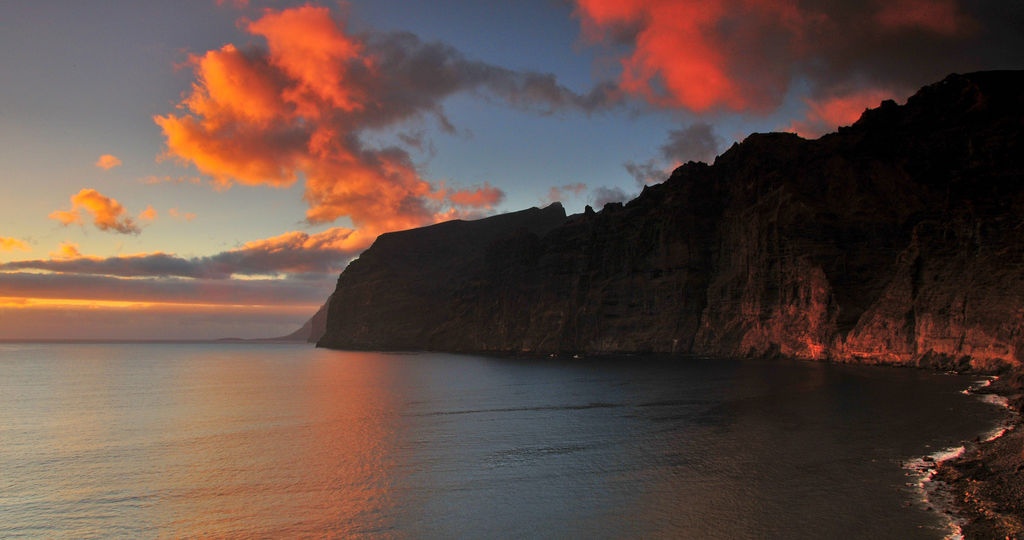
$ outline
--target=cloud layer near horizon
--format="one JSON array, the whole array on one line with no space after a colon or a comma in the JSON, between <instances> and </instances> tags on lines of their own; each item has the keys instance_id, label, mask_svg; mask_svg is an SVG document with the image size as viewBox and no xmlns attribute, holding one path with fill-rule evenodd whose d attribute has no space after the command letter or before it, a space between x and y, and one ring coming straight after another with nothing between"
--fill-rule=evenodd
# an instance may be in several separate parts
<instances>
[{"instance_id":1,"label":"cloud layer near horizon","mask_svg":"<svg viewBox=\"0 0 1024 540\"><path fill-rule=\"evenodd\" d=\"M181 304L129 305L113 306L101 303L28 300L20 303L0 296L0 320L6 321L0 328L0 339L80 339L84 340L107 339L146 339L177 340L216 339L228 337L263 338L283 335L299 327L316 308L316 304L286 305L279 304L246 306L207 304Z\"/></svg>"},{"instance_id":2,"label":"cloud layer near horizon","mask_svg":"<svg viewBox=\"0 0 1024 540\"><path fill-rule=\"evenodd\" d=\"M500 204L505 192L488 184L460 189L433 184L420 176L407 149L397 144L375 148L365 142L364 131L385 129L411 119L433 117L446 132L455 130L443 111L442 100L457 92L483 92L518 107L544 113L570 108L593 110L615 102L614 92L602 86L582 96L558 84L553 75L514 71L466 59L461 53L441 43L425 43L410 33L352 35L325 7L309 5L288 9L264 11L260 19L239 21L242 29L266 42L266 48L226 46L189 58L196 80L180 105L181 112L154 117L166 138L166 155L195 166L223 187L236 183L285 187L304 178L308 222L323 223L347 216L366 239L383 232L419 226L439 220L478 214Z\"/></svg>"},{"instance_id":3,"label":"cloud layer near horizon","mask_svg":"<svg viewBox=\"0 0 1024 540\"><path fill-rule=\"evenodd\" d=\"M316 280L286 279L215 279L145 278L129 279L103 275L71 274L46 274L22 272L0 272L0 298L51 299L76 299L101 301L238 306L251 305L290 305L314 307L321 305L330 293L336 278L320 276Z\"/></svg>"},{"instance_id":4,"label":"cloud layer near horizon","mask_svg":"<svg viewBox=\"0 0 1024 540\"><path fill-rule=\"evenodd\" d=\"M160 252L105 257L83 256L75 244L63 243L57 251L50 253L51 259L21 260L0 264L0 271L37 270L67 274L98 275L124 277L172 277L221 280L233 277L288 274L298 276L306 274L334 275L349 260L361 251L364 242L359 232L343 228L333 228L316 234L294 231L273 237L249 242L240 247L209 256L188 258Z\"/></svg>"},{"instance_id":5,"label":"cloud layer near horizon","mask_svg":"<svg viewBox=\"0 0 1024 540\"><path fill-rule=\"evenodd\" d=\"M209 256L188 258L161 252L108 257L83 256L76 244L64 241L47 259L21 260L0 264L0 310L18 310L20 323L36 318L77 317L82 310L88 310L124 324L126 310L157 321L180 321L183 316L194 322L199 315L193 310L206 306L213 320L255 309L250 316L266 318L272 330L246 328L246 337L267 337L283 331L282 324L301 324L301 320L311 315L330 293L343 266L363 248L358 232L342 228L334 228L313 234L297 231L246 243L239 247ZM212 326L193 329L176 337L223 337L231 334ZM10 338L31 336L32 325L26 323L17 333L8 328ZM111 305L119 302L139 303L131 306ZM225 328L233 327L222 320L218 323ZM144 335L171 336L157 332ZM104 338L121 334L106 332ZM130 332L121 337L134 337Z\"/></svg>"}]
</instances>

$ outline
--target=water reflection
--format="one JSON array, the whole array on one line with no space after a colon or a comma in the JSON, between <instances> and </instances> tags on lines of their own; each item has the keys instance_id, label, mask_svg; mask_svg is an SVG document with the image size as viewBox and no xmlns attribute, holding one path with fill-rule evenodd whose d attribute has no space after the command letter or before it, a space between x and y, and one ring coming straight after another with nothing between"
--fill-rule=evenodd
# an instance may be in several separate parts
<instances>
[{"instance_id":1,"label":"water reflection","mask_svg":"<svg viewBox=\"0 0 1024 540\"><path fill-rule=\"evenodd\" d=\"M332 536L409 537L821 537L844 536L939 538L934 517L922 509L902 507L908 499L898 460L974 434L990 410L957 392L964 380L908 370L868 370L826 365L634 358L574 361L507 359L431 354L412 355L321 351L305 347L238 345L135 345L53 346L3 353L0 373L0 536L255 537Z\"/></svg>"},{"instance_id":2,"label":"water reflection","mask_svg":"<svg viewBox=\"0 0 1024 540\"><path fill-rule=\"evenodd\" d=\"M307 520L306 525L310 532L318 531L344 535L388 532L393 528L391 508L402 504L395 492L395 474L404 468L395 455L396 440L399 436L402 394L382 389L396 389L398 376L394 363L380 360L379 355L364 353L327 353L316 356L305 378L304 417L309 426L308 441L302 452L305 469L300 476L312 479L304 494L304 505L311 516L320 516L319 520Z\"/></svg>"},{"instance_id":3,"label":"water reflection","mask_svg":"<svg viewBox=\"0 0 1024 540\"><path fill-rule=\"evenodd\" d=\"M381 391L390 387L393 365L362 355L316 354L311 360L306 354L297 363L245 353L219 356L192 363L178 373L174 394L176 422L168 427L165 449L157 449L165 473L160 480L160 510L166 530L185 535L253 533L271 536L316 534L347 535L384 532L390 528L386 510L396 504L392 495L393 471L401 469L392 456L401 402L396 394Z\"/></svg>"}]
</instances>

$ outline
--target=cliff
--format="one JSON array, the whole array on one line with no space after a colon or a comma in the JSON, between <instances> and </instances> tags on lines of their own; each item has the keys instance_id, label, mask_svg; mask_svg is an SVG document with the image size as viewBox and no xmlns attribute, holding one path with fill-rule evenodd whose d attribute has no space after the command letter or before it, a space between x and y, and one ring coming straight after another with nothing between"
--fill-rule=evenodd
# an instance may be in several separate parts
<instances>
[{"instance_id":1,"label":"cliff","mask_svg":"<svg viewBox=\"0 0 1024 540\"><path fill-rule=\"evenodd\" d=\"M317 345L336 348L556 353L565 352L681 352L727 356L776 354L809 359L996 369L1023 363L1024 342L1024 72L986 72L952 76L918 91L903 107L890 101L864 113L857 123L814 141L783 133L751 135L709 164L691 162L675 170L664 183L647 187L635 200L566 218L561 208L536 209L470 222L459 221L383 235L343 272L328 305L326 332Z\"/></svg>"},{"instance_id":2,"label":"cliff","mask_svg":"<svg viewBox=\"0 0 1024 540\"><path fill-rule=\"evenodd\" d=\"M544 209L535 208L473 221L456 220L421 228L380 235L370 248L349 264L339 278L338 285L328 302L326 332L317 344L324 347L387 350L463 350L476 348L464 342L464 332L474 319L465 310L480 300L472 296L485 276L481 272L489 255L501 241L539 242L539 238L565 221L567 215L559 202ZM474 330L488 332L485 321L479 321Z\"/></svg>"},{"instance_id":3,"label":"cliff","mask_svg":"<svg viewBox=\"0 0 1024 540\"><path fill-rule=\"evenodd\" d=\"M287 335L277 338L273 338L272 341L290 341L314 343L318 342L322 337L326 331L326 325L327 311L329 300L328 302L322 305L314 315L297 330Z\"/></svg>"}]
</instances>

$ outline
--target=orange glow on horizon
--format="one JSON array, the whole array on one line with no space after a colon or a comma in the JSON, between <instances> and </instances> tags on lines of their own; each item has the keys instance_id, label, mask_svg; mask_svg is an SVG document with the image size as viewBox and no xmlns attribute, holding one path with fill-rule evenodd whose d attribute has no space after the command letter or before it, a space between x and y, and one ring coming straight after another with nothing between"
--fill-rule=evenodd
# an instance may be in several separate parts
<instances>
[{"instance_id":1,"label":"orange glow on horizon","mask_svg":"<svg viewBox=\"0 0 1024 540\"><path fill-rule=\"evenodd\" d=\"M189 303L142 301L128 301L58 298L17 297L0 297L0 308L52 308L56 307L69 308L108 309L157 309L161 308L219 310L224 309L249 309L258 310L267 309L280 310L284 309L313 312L321 306L310 304L283 305L279 304L229 304L207 303Z\"/></svg>"}]
</instances>

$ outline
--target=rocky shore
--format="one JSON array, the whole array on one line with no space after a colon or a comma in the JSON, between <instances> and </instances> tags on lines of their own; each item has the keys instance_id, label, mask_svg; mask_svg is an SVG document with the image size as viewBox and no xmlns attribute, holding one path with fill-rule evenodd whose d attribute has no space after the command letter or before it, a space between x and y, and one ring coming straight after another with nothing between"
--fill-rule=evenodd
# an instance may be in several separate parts
<instances>
[{"instance_id":1,"label":"rocky shore","mask_svg":"<svg viewBox=\"0 0 1024 540\"><path fill-rule=\"evenodd\" d=\"M947 495L964 537L968 539L1024 539L1024 422L1020 414L1024 400L1024 370L1002 377L993 384L975 392L993 394L1005 398L1015 415L1012 425L1001 435L988 441L979 440L967 446L963 454L940 464L933 480L939 482L938 488Z\"/></svg>"}]
</instances>

